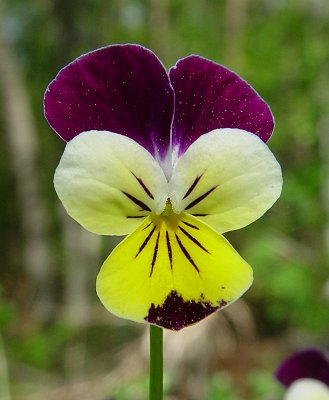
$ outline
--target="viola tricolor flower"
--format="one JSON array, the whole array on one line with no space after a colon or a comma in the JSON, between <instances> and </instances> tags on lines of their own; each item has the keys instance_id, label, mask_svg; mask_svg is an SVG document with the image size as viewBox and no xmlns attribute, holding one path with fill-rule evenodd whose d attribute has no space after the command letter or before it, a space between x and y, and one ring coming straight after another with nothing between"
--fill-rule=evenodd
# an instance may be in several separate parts
<instances>
[{"instance_id":1,"label":"viola tricolor flower","mask_svg":"<svg viewBox=\"0 0 329 400\"><path fill-rule=\"evenodd\" d=\"M282 384L288 388L284 400L329 400L329 359L318 349L311 348L295 353L282 363L276 372L276 377Z\"/></svg>"},{"instance_id":2,"label":"viola tricolor flower","mask_svg":"<svg viewBox=\"0 0 329 400\"><path fill-rule=\"evenodd\" d=\"M280 195L282 183L281 169L265 143L272 133L274 123L270 108L249 85L234 73L219 65L201 57L193 55L180 60L167 72L157 57L150 51L138 45L113 45L83 55L61 70L48 87L45 96L45 116L52 128L67 144L54 178L56 191L69 215L91 232L107 235L130 235L114 249L103 265L97 279L97 292L105 307L118 316L140 322L146 322L170 329L177 330L201 320L215 311L228 305L242 295L252 283L252 270L221 234L244 227L259 218L270 208Z\"/></svg>"}]
</instances>

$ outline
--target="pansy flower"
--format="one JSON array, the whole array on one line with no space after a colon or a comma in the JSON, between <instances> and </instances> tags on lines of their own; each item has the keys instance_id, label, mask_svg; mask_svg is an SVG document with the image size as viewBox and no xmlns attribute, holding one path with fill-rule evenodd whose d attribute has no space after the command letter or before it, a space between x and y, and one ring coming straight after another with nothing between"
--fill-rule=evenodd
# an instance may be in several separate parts
<instances>
[{"instance_id":1,"label":"pansy flower","mask_svg":"<svg viewBox=\"0 0 329 400\"><path fill-rule=\"evenodd\" d=\"M45 96L45 115L50 125L67 144L54 178L56 191L69 215L91 232L106 235L128 235L113 251L104 263L97 279L97 293L107 309L118 316L140 322L146 322L170 329L177 330L197 322L240 297L252 284L252 270L221 234L244 227L259 218L270 208L280 195L282 183L281 169L265 143L272 133L274 123L270 108L251 87L236 74L217 64L201 57L192 55L180 60L168 73L157 57L150 51L138 45L113 45L83 55L61 70L48 87Z\"/></svg>"},{"instance_id":2,"label":"pansy flower","mask_svg":"<svg viewBox=\"0 0 329 400\"><path fill-rule=\"evenodd\" d=\"M288 388L284 400L329 400L329 358L319 350L314 348L310 348L293 354L280 365L276 372L276 377L282 384Z\"/></svg>"}]
</instances>

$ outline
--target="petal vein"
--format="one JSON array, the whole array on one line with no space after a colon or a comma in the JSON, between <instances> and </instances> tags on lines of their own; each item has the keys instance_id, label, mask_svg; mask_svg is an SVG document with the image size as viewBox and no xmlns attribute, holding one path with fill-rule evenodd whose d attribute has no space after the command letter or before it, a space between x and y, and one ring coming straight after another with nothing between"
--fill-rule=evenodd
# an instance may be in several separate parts
<instances>
[{"instance_id":1,"label":"petal vein","mask_svg":"<svg viewBox=\"0 0 329 400\"><path fill-rule=\"evenodd\" d=\"M141 210L150 211L152 210L144 203L128 193L124 191L122 191L122 193L137 205L143 209Z\"/></svg>"},{"instance_id":2,"label":"petal vein","mask_svg":"<svg viewBox=\"0 0 329 400\"><path fill-rule=\"evenodd\" d=\"M195 269L198 273L200 272L199 269L193 260L191 256L188 252L184 246L181 242L179 238L175 232L176 241L177 239L178 244L182 251L185 256Z\"/></svg>"},{"instance_id":3,"label":"petal vein","mask_svg":"<svg viewBox=\"0 0 329 400\"><path fill-rule=\"evenodd\" d=\"M217 185L215 186L206 192L202 195L197 198L193 201L187 206L186 205L185 210L192 208L194 206L200 202L215 190L219 185Z\"/></svg>"},{"instance_id":4,"label":"petal vein","mask_svg":"<svg viewBox=\"0 0 329 400\"><path fill-rule=\"evenodd\" d=\"M155 247L152 261L150 274L149 277L151 278L156 260L158 251L158 247L160 235L160 231L159 230L158 234Z\"/></svg>"},{"instance_id":5,"label":"petal vein","mask_svg":"<svg viewBox=\"0 0 329 400\"><path fill-rule=\"evenodd\" d=\"M195 238L183 228L180 225L179 228L193 243L194 243L203 250L209 254L211 253Z\"/></svg>"},{"instance_id":6,"label":"petal vein","mask_svg":"<svg viewBox=\"0 0 329 400\"><path fill-rule=\"evenodd\" d=\"M156 228L155 225L153 228L142 244L139 249L139 250L136 255L135 258L138 256L145 247L149 241L153 234Z\"/></svg>"}]
</instances>

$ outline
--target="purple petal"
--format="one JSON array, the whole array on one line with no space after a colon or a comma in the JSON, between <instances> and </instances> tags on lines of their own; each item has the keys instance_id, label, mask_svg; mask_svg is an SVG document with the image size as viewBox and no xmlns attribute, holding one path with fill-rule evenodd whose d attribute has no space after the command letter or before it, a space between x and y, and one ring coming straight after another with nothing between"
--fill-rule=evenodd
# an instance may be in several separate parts
<instances>
[{"instance_id":1,"label":"purple petal","mask_svg":"<svg viewBox=\"0 0 329 400\"><path fill-rule=\"evenodd\" d=\"M256 134L265 142L269 139L274 127L274 122L272 114L268 106L256 92L243 80L236 74L213 62L198 56L193 55L180 60L170 71L170 79L175 92L175 111L173 127L173 145L179 147L178 155L182 154L199 136L217 128L239 128Z\"/></svg>"},{"instance_id":2,"label":"purple petal","mask_svg":"<svg viewBox=\"0 0 329 400\"><path fill-rule=\"evenodd\" d=\"M282 363L277 370L275 374L277 379L284 385L288 387L291 384L298 379L305 378L313 378L322 382L329 386L329 361L321 351L312 348L295 353Z\"/></svg>"},{"instance_id":3,"label":"purple petal","mask_svg":"<svg viewBox=\"0 0 329 400\"><path fill-rule=\"evenodd\" d=\"M153 155L159 155L162 159L167 152L170 142L170 129L173 113L173 93L166 70L156 56L150 51L138 45L114 45L99 49L80 57L61 70L57 76L50 84L45 94L45 116L52 128L67 142L83 131L96 130L103 130L110 131L130 137L144 147Z\"/></svg>"}]
</instances>

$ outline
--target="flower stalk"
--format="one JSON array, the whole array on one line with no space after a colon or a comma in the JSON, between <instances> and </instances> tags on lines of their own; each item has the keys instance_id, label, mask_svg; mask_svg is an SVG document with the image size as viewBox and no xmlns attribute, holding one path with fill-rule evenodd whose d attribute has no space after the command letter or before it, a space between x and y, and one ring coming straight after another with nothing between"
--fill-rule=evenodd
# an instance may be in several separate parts
<instances>
[{"instance_id":1,"label":"flower stalk","mask_svg":"<svg viewBox=\"0 0 329 400\"><path fill-rule=\"evenodd\" d=\"M163 400L163 329L153 325L150 325L150 367L149 390L149 400Z\"/></svg>"}]
</instances>

